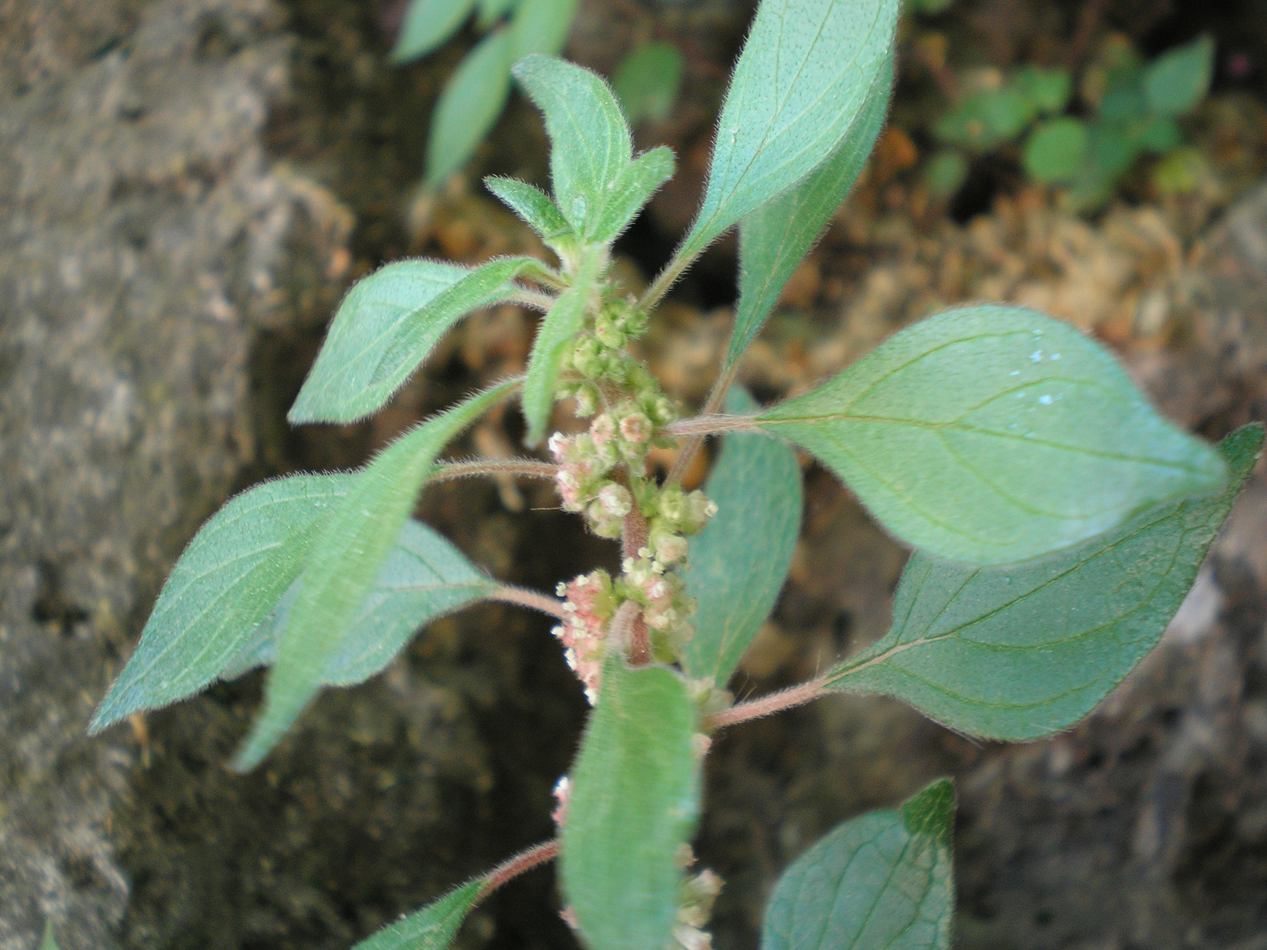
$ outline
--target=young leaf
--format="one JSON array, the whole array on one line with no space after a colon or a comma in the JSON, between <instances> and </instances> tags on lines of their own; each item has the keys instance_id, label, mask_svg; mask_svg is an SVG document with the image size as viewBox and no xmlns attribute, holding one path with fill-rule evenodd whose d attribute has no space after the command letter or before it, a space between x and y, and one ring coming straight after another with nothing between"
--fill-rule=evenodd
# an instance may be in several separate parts
<instances>
[{"instance_id":1,"label":"young leaf","mask_svg":"<svg viewBox=\"0 0 1267 950\"><path fill-rule=\"evenodd\" d=\"M232 659L245 648L253 630L270 614L302 569L317 523L347 492L352 476L331 474L291 476L260 484L235 497L206 522L186 548L163 587L135 651L92 719L88 732L96 733L138 711L162 707L197 693L213 682Z\"/></svg>"},{"instance_id":2,"label":"young leaf","mask_svg":"<svg viewBox=\"0 0 1267 950\"><path fill-rule=\"evenodd\" d=\"M761 950L842 950L881 947L915 950L949 950L954 897L952 850L955 798L953 783L941 778L907 801L900 809L870 812L841 824L794 862L782 876L770 900L762 933Z\"/></svg>"},{"instance_id":3,"label":"young leaf","mask_svg":"<svg viewBox=\"0 0 1267 950\"><path fill-rule=\"evenodd\" d=\"M379 410L423 361L446 331L469 312L510 299L515 294L514 277L540 264L530 257L497 258L474 269L428 260L407 260L389 264L355 284L341 303L316 361L288 415L289 422L352 422Z\"/></svg>"},{"instance_id":4,"label":"young leaf","mask_svg":"<svg viewBox=\"0 0 1267 950\"><path fill-rule=\"evenodd\" d=\"M510 29L499 29L483 38L460 63L437 101L428 137L426 153L426 180L429 185L437 185L467 162L503 110L510 92L510 69L514 59L514 42Z\"/></svg>"},{"instance_id":5,"label":"young leaf","mask_svg":"<svg viewBox=\"0 0 1267 950\"><path fill-rule=\"evenodd\" d=\"M521 0L514 12L511 27L513 46L512 63L532 54L556 55L562 50L576 14L577 0Z\"/></svg>"},{"instance_id":6,"label":"young leaf","mask_svg":"<svg viewBox=\"0 0 1267 950\"><path fill-rule=\"evenodd\" d=\"M674 153L667 147L661 146L642 153L624 169L613 183L608 196L591 229L590 241L600 244L610 243L632 222L658 189L673 175L675 164Z\"/></svg>"},{"instance_id":7,"label":"young leaf","mask_svg":"<svg viewBox=\"0 0 1267 950\"><path fill-rule=\"evenodd\" d=\"M697 817L700 779L692 744L698 717L684 680L672 670L659 667L627 668L616 655L605 666L600 694L571 774L572 790L561 840L560 871L564 899L572 908L587 944L605 950L642 950L667 946L674 926L682 874L677 862L678 851L689 839Z\"/></svg>"},{"instance_id":8,"label":"young leaf","mask_svg":"<svg viewBox=\"0 0 1267 950\"><path fill-rule=\"evenodd\" d=\"M632 159L632 145L630 133L611 90L601 78L584 68L550 57L534 55L516 62L513 74L543 114L551 142L550 165L555 198L565 218L580 237L588 241L608 199L610 184L618 178Z\"/></svg>"},{"instance_id":9,"label":"young leaf","mask_svg":"<svg viewBox=\"0 0 1267 950\"><path fill-rule=\"evenodd\" d=\"M515 179L497 176L489 176L484 179L486 187L542 238L548 245L571 234L571 228L554 203L544 192L532 185Z\"/></svg>"},{"instance_id":10,"label":"young leaf","mask_svg":"<svg viewBox=\"0 0 1267 950\"><path fill-rule=\"evenodd\" d=\"M420 522L410 520L384 563L365 602L360 606L341 647L329 656L321 681L323 685L344 686L359 684L383 670L419 630L434 620L491 594L499 586L471 564L454 545L437 532ZM294 582L272 615L252 632L248 645L221 675L228 680L255 667L275 663L277 641L288 623L291 608L300 585Z\"/></svg>"},{"instance_id":11,"label":"young leaf","mask_svg":"<svg viewBox=\"0 0 1267 950\"><path fill-rule=\"evenodd\" d=\"M243 771L258 764L317 693L332 657L344 648L358 611L372 593L376 579L406 523L418 492L433 469L436 454L452 439L518 383L512 380L486 390L420 425L391 444L357 475L345 495L323 520L312 545L266 685L265 704L234 764Z\"/></svg>"},{"instance_id":12,"label":"young leaf","mask_svg":"<svg viewBox=\"0 0 1267 950\"><path fill-rule=\"evenodd\" d=\"M560 294L543 320L535 337L522 394L523 413L529 426L525 442L530 446L539 444L544 437L554 400L558 377L569 346L583 326L587 303L593 291L593 282L597 274L599 258L592 254L582 264L573 286Z\"/></svg>"},{"instance_id":13,"label":"young leaf","mask_svg":"<svg viewBox=\"0 0 1267 950\"><path fill-rule=\"evenodd\" d=\"M455 888L425 907L383 928L369 938L356 944L352 950L446 950L479 897L484 885L484 879L478 879Z\"/></svg>"},{"instance_id":14,"label":"young leaf","mask_svg":"<svg viewBox=\"0 0 1267 950\"><path fill-rule=\"evenodd\" d=\"M46 924L39 950L61 950L55 935L52 919L50 918L46 920Z\"/></svg>"},{"instance_id":15,"label":"young leaf","mask_svg":"<svg viewBox=\"0 0 1267 950\"><path fill-rule=\"evenodd\" d=\"M1190 43L1168 51L1149 64L1144 70L1143 83L1148 106L1152 113L1159 116L1180 116L1192 110L1207 94L1212 79L1214 63L1214 42L1209 36L1202 36Z\"/></svg>"},{"instance_id":16,"label":"young leaf","mask_svg":"<svg viewBox=\"0 0 1267 950\"><path fill-rule=\"evenodd\" d=\"M737 362L767 320L789 278L854 185L884 125L893 86L893 58L890 53L856 119L831 157L796 186L753 212L740 223L740 262L739 297L734 328L725 359L725 369Z\"/></svg>"},{"instance_id":17,"label":"young leaf","mask_svg":"<svg viewBox=\"0 0 1267 950\"><path fill-rule=\"evenodd\" d=\"M647 42L640 45L623 60L613 75L612 85L630 123L636 125L645 120L660 122L666 120L678 95L684 71L684 61L681 53L673 44L662 42Z\"/></svg>"},{"instance_id":18,"label":"young leaf","mask_svg":"<svg viewBox=\"0 0 1267 950\"><path fill-rule=\"evenodd\" d=\"M1226 466L1213 448L1177 429L1154 411L1110 353L1071 326L1027 309L989 305L950 310L903 330L826 384L765 411L755 422L804 446L841 477L886 527L906 543L940 557L982 565L1016 562L1072 545L1110 529L1149 505L1217 491L1225 484Z\"/></svg>"},{"instance_id":19,"label":"young leaf","mask_svg":"<svg viewBox=\"0 0 1267 950\"><path fill-rule=\"evenodd\" d=\"M682 257L697 253L749 213L797 183L833 154L855 123L892 51L899 5L897 0L762 0L747 40L735 67L720 119L705 195L694 225L683 243Z\"/></svg>"},{"instance_id":20,"label":"young leaf","mask_svg":"<svg viewBox=\"0 0 1267 950\"><path fill-rule=\"evenodd\" d=\"M1088 153L1090 140L1086 124L1081 120L1069 117L1059 117L1041 123L1030 133L1023 147L1022 159L1025 170L1032 179L1046 183L1066 183L1074 181L1082 170Z\"/></svg>"},{"instance_id":21,"label":"young leaf","mask_svg":"<svg viewBox=\"0 0 1267 950\"><path fill-rule=\"evenodd\" d=\"M786 578L800 527L802 508L802 479L794 452L777 441L750 434L734 433L724 436L721 456L708 479L705 491L718 507L718 513L690 543L685 579L688 594L696 600L695 632L684 651L681 664L691 678L711 677L718 686L725 685L773 607ZM726 410L735 413L753 412L759 407L747 393L737 387L729 393Z\"/></svg>"},{"instance_id":22,"label":"young leaf","mask_svg":"<svg viewBox=\"0 0 1267 950\"><path fill-rule=\"evenodd\" d=\"M1231 435L1218 446L1232 473L1226 490L1214 498L1179 502L1140 514L1117 530L1059 555L1014 568L977 569L946 563L919 552L910 559L896 597L893 629L875 645L837 668L831 686L841 691L883 693L902 699L936 720L967 734L1009 740L1033 739L1068 727L1086 715L1156 645L1190 588L1212 540L1227 515L1262 446L1262 426L1247 426Z\"/></svg>"},{"instance_id":23,"label":"young leaf","mask_svg":"<svg viewBox=\"0 0 1267 950\"><path fill-rule=\"evenodd\" d=\"M475 0L411 0L405 14L404 21L396 44L391 55L392 61L398 64L422 57L435 49L456 32L463 20L467 18L475 4Z\"/></svg>"}]
</instances>

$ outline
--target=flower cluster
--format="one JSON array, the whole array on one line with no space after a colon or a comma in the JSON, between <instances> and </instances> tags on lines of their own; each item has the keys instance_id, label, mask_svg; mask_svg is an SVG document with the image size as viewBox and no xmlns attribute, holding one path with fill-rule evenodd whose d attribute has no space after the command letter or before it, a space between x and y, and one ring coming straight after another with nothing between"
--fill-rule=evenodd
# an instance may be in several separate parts
<instances>
[{"instance_id":1,"label":"flower cluster","mask_svg":"<svg viewBox=\"0 0 1267 950\"><path fill-rule=\"evenodd\" d=\"M676 923L673 934L676 945L684 950L712 950L712 936L704 929L708 924L716 899L723 887L723 880L710 869L705 869L683 881ZM695 855L689 845L684 845L677 861L685 870L695 864Z\"/></svg>"},{"instance_id":2,"label":"flower cluster","mask_svg":"<svg viewBox=\"0 0 1267 950\"><path fill-rule=\"evenodd\" d=\"M584 685L587 698L592 703L596 700L606 648L607 633L618 602L610 575L605 571L600 569L577 577L570 582L558 584L557 594L565 599L563 608L568 618L551 632L564 644L567 663Z\"/></svg>"},{"instance_id":3,"label":"flower cluster","mask_svg":"<svg viewBox=\"0 0 1267 950\"><path fill-rule=\"evenodd\" d=\"M617 583L617 591L622 600L632 600L642 606L642 617L650 638L652 657L659 662L671 663L677 660L693 631L688 619L694 610L695 603L685 592L685 585L681 576L668 570L668 565L648 555L648 551L644 548L640 557L627 557L622 564L622 574Z\"/></svg>"}]
</instances>

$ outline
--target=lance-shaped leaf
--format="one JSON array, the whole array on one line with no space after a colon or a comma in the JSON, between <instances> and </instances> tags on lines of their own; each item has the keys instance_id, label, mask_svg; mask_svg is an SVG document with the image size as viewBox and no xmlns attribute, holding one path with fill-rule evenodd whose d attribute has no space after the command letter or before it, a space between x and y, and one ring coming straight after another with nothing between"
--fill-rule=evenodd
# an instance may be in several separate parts
<instances>
[{"instance_id":1,"label":"lance-shaped leaf","mask_svg":"<svg viewBox=\"0 0 1267 950\"><path fill-rule=\"evenodd\" d=\"M474 7L476 0L411 0L407 8L397 43L391 54L392 62L400 63L419 58L432 51L455 33Z\"/></svg>"},{"instance_id":2,"label":"lance-shaped leaf","mask_svg":"<svg viewBox=\"0 0 1267 950\"><path fill-rule=\"evenodd\" d=\"M954 899L952 850L955 798L952 782L941 778L896 809L871 812L845 822L803 854L784 872L768 904L762 935L761 950L843 950L885 947L900 950L949 950Z\"/></svg>"},{"instance_id":3,"label":"lance-shaped leaf","mask_svg":"<svg viewBox=\"0 0 1267 950\"><path fill-rule=\"evenodd\" d=\"M576 13L578 0L520 0L513 14L511 29L514 46L512 62L533 54L555 55L563 48Z\"/></svg>"},{"instance_id":4,"label":"lance-shaped leaf","mask_svg":"<svg viewBox=\"0 0 1267 950\"><path fill-rule=\"evenodd\" d=\"M513 74L543 114L551 143L550 164L554 195L562 214L582 240L590 240L609 200L611 186L621 175L632 160L632 142L630 132L612 91L599 76L579 66L549 57L534 54L514 64Z\"/></svg>"},{"instance_id":5,"label":"lance-shaped leaf","mask_svg":"<svg viewBox=\"0 0 1267 950\"><path fill-rule=\"evenodd\" d=\"M748 214L797 183L833 155L855 123L890 56L898 14L899 0L763 0L735 69L720 118L704 201L680 253L692 256Z\"/></svg>"},{"instance_id":6,"label":"lance-shaped leaf","mask_svg":"<svg viewBox=\"0 0 1267 950\"><path fill-rule=\"evenodd\" d=\"M1225 484L1226 466L1212 447L1180 431L1156 413L1108 351L1067 324L1020 307L980 306L948 311L902 331L826 384L763 412L756 424L801 444L837 473L881 522L902 541L941 557L977 564L1011 563L1069 546L1113 528L1135 512L1154 504L1218 491Z\"/></svg>"},{"instance_id":7,"label":"lance-shaped leaf","mask_svg":"<svg viewBox=\"0 0 1267 950\"><path fill-rule=\"evenodd\" d=\"M609 950L642 950L667 946L675 921L682 877L677 858L680 847L689 840L697 818L699 794L699 768L691 746L698 718L683 678L665 667L626 668L622 658L614 657L605 665L600 694L571 774L572 788L561 840L560 869L564 901L571 906L588 945Z\"/></svg>"},{"instance_id":8,"label":"lance-shaped leaf","mask_svg":"<svg viewBox=\"0 0 1267 950\"><path fill-rule=\"evenodd\" d=\"M1183 501L1142 513L1118 530L1055 556L1012 568L972 569L916 553L907 565L895 600L893 629L872 647L834 670L831 687L842 691L884 693L897 697L957 731L990 738L1025 741L1068 727L1084 717L1157 644L1191 586L1212 539L1224 521L1262 446L1262 428L1254 425L1235 432L1219 446L1232 472L1226 491L1210 499Z\"/></svg>"},{"instance_id":9,"label":"lance-shaped leaf","mask_svg":"<svg viewBox=\"0 0 1267 950\"><path fill-rule=\"evenodd\" d=\"M796 186L754 211L740 223L740 258L739 301L724 368L729 368L740 358L768 318L788 280L848 194L865 165L885 121L893 85L893 57L890 53L852 126L829 159Z\"/></svg>"},{"instance_id":10,"label":"lance-shaped leaf","mask_svg":"<svg viewBox=\"0 0 1267 950\"><path fill-rule=\"evenodd\" d=\"M557 297L538 329L530 356L522 397L523 413L528 424L527 445L537 445L544 438L564 357L571 343L583 326L587 304L594 289L593 284L601 262L597 255L589 255L581 264L573 285Z\"/></svg>"},{"instance_id":11,"label":"lance-shaped leaf","mask_svg":"<svg viewBox=\"0 0 1267 950\"><path fill-rule=\"evenodd\" d=\"M590 241L603 244L613 242L635 218L659 188L674 174L675 160L672 150L663 145L641 154L628 165L612 184L606 200L591 230Z\"/></svg>"},{"instance_id":12,"label":"lance-shaped leaf","mask_svg":"<svg viewBox=\"0 0 1267 950\"><path fill-rule=\"evenodd\" d=\"M728 680L772 609L786 578L800 528L802 509L802 480L795 454L784 444L757 434L731 433L722 438L722 453L705 486L705 492L718 505L718 513L690 543L685 579L688 593L698 604L691 621L696 631L683 652L682 667L694 678L710 677L720 687ZM747 393L735 387L728 395L726 410L735 413L753 412L759 407Z\"/></svg>"},{"instance_id":13,"label":"lance-shaped leaf","mask_svg":"<svg viewBox=\"0 0 1267 950\"><path fill-rule=\"evenodd\" d=\"M486 36L462 60L437 101L426 146L426 180L429 185L437 185L467 162L503 110L510 93L510 69L514 59L514 42L511 30L501 29Z\"/></svg>"},{"instance_id":14,"label":"lance-shaped leaf","mask_svg":"<svg viewBox=\"0 0 1267 950\"><path fill-rule=\"evenodd\" d=\"M184 551L164 585L134 653L95 714L89 730L93 734L141 710L159 708L199 692L219 677L227 664L246 647L254 628L267 618L302 569L318 522L348 491L351 475L295 475L257 485L232 499L203 526Z\"/></svg>"},{"instance_id":15,"label":"lance-shaped leaf","mask_svg":"<svg viewBox=\"0 0 1267 950\"><path fill-rule=\"evenodd\" d=\"M531 184L515 179L497 176L489 176L484 179L486 187L542 238L549 245L571 234L571 228L549 196Z\"/></svg>"},{"instance_id":16,"label":"lance-shaped leaf","mask_svg":"<svg viewBox=\"0 0 1267 950\"><path fill-rule=\"evenodd\" d=\"M264 706L234 765L243 770L254 767L277 742L319 690L331 657L344 648L358 611L373 592L374 583L408 519L418 493L434 466L437 453L452 439L518 383L511 380L476 395L400 437L357 474L343 499L325 517L314 540L266 685Z\"/></svg>"},{"instance_id":17,"label":"lance-shaped leaf","mask_svg":"<svg viewBox=\"0 0 1267 950\"><path fill-rule=\"evenodd\" d=\"M478 0L477 25L482 29L486 29L511 10L518 0Z\"/></svg>"},{"instance_id":18,"label":"lance-shaped leaf","mask_svg":"<svg viewBox=\"0 0 1267 950\"><path fill-rule=\"evenodd\" d=\"M355 284L339 307L321 350L289 414L290 422L355 422L382 407L428 355L444 333L469 312L510 299L517 291L512 282L521 273L541 265L530 257L496 259L474 269L428 260L407 260L389 264Z\"/></svg>"},{"instance_id":19,"label":"lance-shaped leaf","mask_svg":"<svg viewBox=\"0 0 1267 950\"><path fill-rule=\"evenodd\" d=\"M385 927L369 938L356 944L353 950L447 950L466 917L478 900L485 883L484 879L477 879L454 889L425 907Z\"/></svg>"},{"instance_id":20,"label":"lance-shaped leaf","mask_svg":"<svg viewBox=\"0 0 1267 950\"><path fill-rule=\"evenodd\" d=\"M499 585L471 564L451 542L424 524L410 519L384 563L365 602L360 607L340 648L329 656L322 678L323 685L342 686L358 685L384 669L420 629L436 619L490 595ZM246 648L221 675L229 680L255 667L275 663L278 640L285 629L300 585L297 580L283 597L276 611L253 631Z\"/></svg>"}]
</instances>

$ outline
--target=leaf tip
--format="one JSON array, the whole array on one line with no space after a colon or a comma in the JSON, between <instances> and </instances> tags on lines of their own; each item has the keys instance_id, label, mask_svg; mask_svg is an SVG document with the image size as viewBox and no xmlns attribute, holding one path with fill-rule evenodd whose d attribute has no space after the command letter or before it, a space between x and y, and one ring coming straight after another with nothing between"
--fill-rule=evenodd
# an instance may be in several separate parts
<instances>
[{"instance_id":1,"label":"leaf tip","mask_svg":"<svg viewBox=\"0 0 1267 950\"><path fill-rule=\"evenodd\" d=\"M948 845L952 836L956 806L956 795L953 779L943 777L934 781L906 801L900 809L906 829L912 834L930 835L943 844Z\"/></svg>"}]
</instances>

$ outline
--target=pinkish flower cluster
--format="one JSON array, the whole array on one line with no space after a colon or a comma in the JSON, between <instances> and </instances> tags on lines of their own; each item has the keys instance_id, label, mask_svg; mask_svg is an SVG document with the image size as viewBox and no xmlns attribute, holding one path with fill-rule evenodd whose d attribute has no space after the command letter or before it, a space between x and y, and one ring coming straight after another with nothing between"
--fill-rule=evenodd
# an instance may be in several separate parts
<instances>
[{"instance_id":1,"label":"pinkish flower cluster","mask_svg":"<svg viewBox=\"0 0 1267 950\"><path fill-rule=\"evenodd\" d=\"M723 887L723 880L710 869L705 869L683 881L676 923L673 934L675 945L683 950L709 950L713 947L711 936L705 929L711 916L716 899ZM678 864L684 869L692 867L695 863L695 855L689 845L684 845L678 856Z\"/></svg>"},{"instance_id":2,"label":"pinkish flower cluster","mask_svg":"<svg viewBox=\"0 0 1267 950\"><path fill-rule=\"evenodd\" d=\"M587 431L569 437L556 432L549 440L549 450L560 467L556 483L565 510L584 514L588 526L601 537L620 538L624 518L633 508L633 499L628 488L611 478L612 471L622 464L640 472L654 429L654 423L646 414L628 403L614 410L596 415Z\"/></svg>"},{"instance_id":3,"label":"pinkish flower cluster","mask_svg":"<svg viewBox=\"0 0 1267 950\"><path fill-rule=\"evenodd\" d=\"M556 827L557 832L561 834L565 823L570 802L571 788L571 782L570 777L565 775L559 778L554 787L552 793L556 804L551 813L551 817Z\"/></svg>"},{"instance_id":4,"label":"pinkish flower cluster","mask_svg":"<svg viewBox=\"0 0 1267 950\"><path fill-rule=\"evenodd\" d=\"M606 655L606 642L609 626L617 605L611 577L606 571L600 569L558 586L557 594L565 599L563 608L568 618L552 631L565 647L565 658L584 686L586 695L591 704L595 702L601 678L602 665Z\"/></svg>"},{"instance_id":5,"label":"pinkish flower cluster","mask_svg":"<svg viewBox=\"0 0 1267 950\"><path fill-rule=\"evenodd\" d=\"M688 619L694 610L694 602L685 592L685 584L681 576L669 570L667 565L653 557L643 556L624 559L617 589L621 599L634 601L642 607L642 616L651 639L652 655L658 662L676 662L693 631Z\"/></svg>"}]
</instances>

